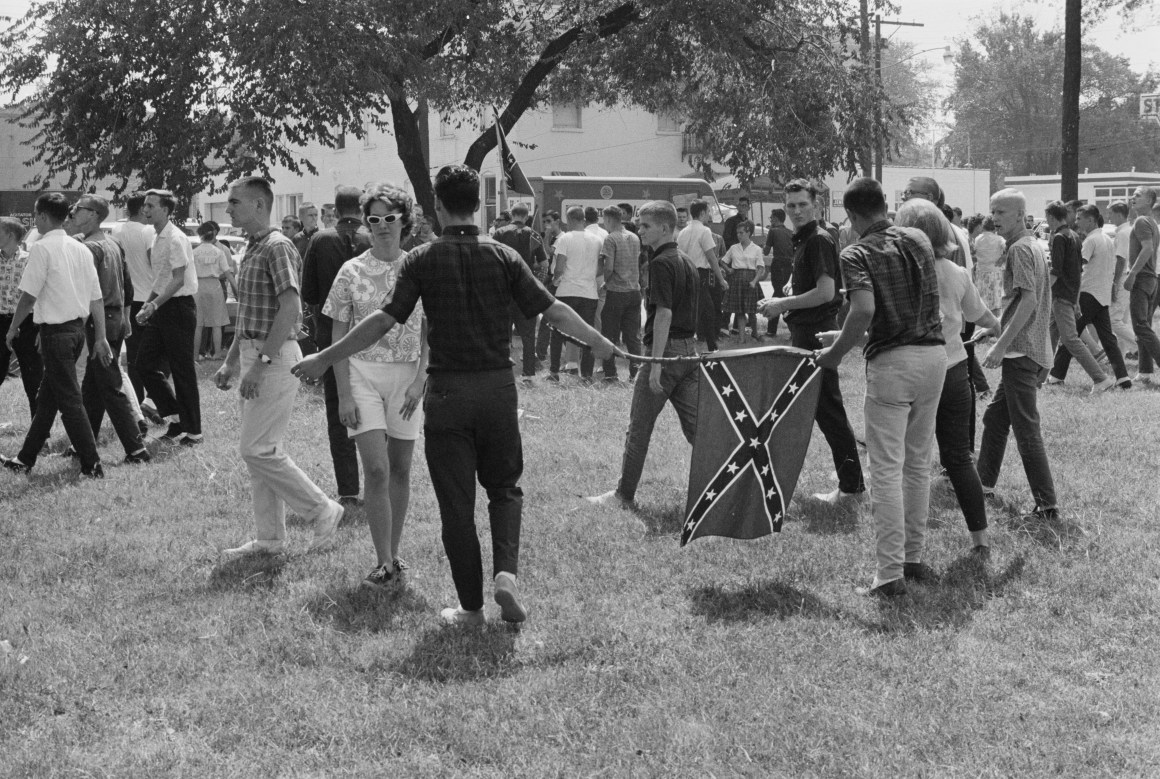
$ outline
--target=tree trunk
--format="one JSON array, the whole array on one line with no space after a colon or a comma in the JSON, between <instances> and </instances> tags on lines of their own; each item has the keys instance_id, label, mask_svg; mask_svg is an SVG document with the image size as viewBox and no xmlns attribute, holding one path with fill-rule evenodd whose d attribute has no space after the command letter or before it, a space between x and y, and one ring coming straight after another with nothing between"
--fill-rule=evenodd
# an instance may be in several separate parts
<instances>
[{"instance_id":1,"label":"tree trunk","mask_svg":"<svg viewBox=\"0 0 1160 779\"><path fill-rule=\"evenodd\" d=\"M1081 35L1082 13L1082 0L1066 0L1065 12L1064 71L1062 98L1062 149L1060 169L1061 175L1061 199L1066 201L1078 198L1079 152L1079 105L1082 69Z\"/></svg>"},{"instance_id":2,"label":"tree trunk","mask_svg":"<svg viewBox=\"0 0 1160 779\"><path fill-rule=\"evenodd\" d=\"M427 102L422 100L414 111L409 106L405 94L400 90L390 96L393 128L399 157L415 192L415 196L436 234L441 232L434 206L434 193L429 167L428 140L425 136Z\"/></svg>"}]
</instances>

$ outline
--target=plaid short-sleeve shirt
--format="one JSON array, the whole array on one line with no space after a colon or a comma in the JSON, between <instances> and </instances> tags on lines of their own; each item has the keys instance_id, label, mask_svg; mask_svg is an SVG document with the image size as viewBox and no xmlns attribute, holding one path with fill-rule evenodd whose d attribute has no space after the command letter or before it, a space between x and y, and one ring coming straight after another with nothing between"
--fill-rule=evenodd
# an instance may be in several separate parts
<instances>
[{"instance_id":1,"label":"plaid short-sleeve shirt","mask_svg":"<svg viewBox=\"0 0 1160 779\"><path fill-rule=\"evenodd\" d=\"M1021 331L1014 336L1008 347L1005 357L1026 356L1045 368L1051 368L1053 361L1049 332L1052 316L1049 268L1046 252L1030 232L1026 230L1009 240L1005 258L1003 281L1003 310L1001 319L1002 327L1006 330L1023 296L1030 296L1035 302L1033 314Z\"/></svg>"},{"instance_id":2,"label":"plaid short-sleeve shirt","mask_svg":"<svg viewBox=\"0 0 1160 779\"><path fill-rule=\"evenodd\" d=\"M238 310L235 328L238 338L264 340L268 337L279 306L278 296L288 289L300 290L301 259L293 243L280 231L271 227L249 237L237 277ZM290 339L297 340L300 335L302 320L299 308Z\"/></svg>"}]
</instances>

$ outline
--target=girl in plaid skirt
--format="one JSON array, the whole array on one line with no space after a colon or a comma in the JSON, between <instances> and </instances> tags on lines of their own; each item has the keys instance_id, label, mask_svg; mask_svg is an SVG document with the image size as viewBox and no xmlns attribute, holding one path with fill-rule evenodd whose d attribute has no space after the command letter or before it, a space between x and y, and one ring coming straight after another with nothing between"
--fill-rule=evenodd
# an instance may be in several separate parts
<instances>
[{"instance_id":1,"label":"girl in plaid skirt","mask_svg":"<svg viewBox=\"0 0 1160 779\"><path fill-rule=\"evenodd\" d=\"M749 322L753 339L760 339L756 310L757 302L761 295L759 283L766 273L761 247L751 241L754 228L753 221L745 220L737 225L737 235L740 242L730 247L722 262L730 268L728 297L726 303L726 311L734 315L733 327L743 338L747 317Z\"/></svg>"}]
</instances>

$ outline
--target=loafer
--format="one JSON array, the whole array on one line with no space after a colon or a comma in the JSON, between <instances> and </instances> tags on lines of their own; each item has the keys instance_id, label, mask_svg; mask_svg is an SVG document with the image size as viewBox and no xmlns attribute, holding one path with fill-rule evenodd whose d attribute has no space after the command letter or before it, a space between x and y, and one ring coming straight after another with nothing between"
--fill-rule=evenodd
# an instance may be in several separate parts
<instances>
[{"instance_id":1,"label":"loafer","mask_svg":"<svg viewBox=\"0 0 1160 779\"><path fill-rule=\"evenodd\" d=\"M102 464L99 462L87 468L81 467L81 475L87 478L96 479L101 479L105 478Z\"/></svg>"},{"instance_id":2,"label":"loafer","mask_svg":"<svg viewBox=\"0 0 1160 779\"><path fill-rule=\"evenodd\" d=\"M152 457L148 450L142 447L139 451L127 454L124 459L125 464L141 464L150 462Z\"/></svg>"},{"instance_id":3,"label":"loafer","mask_svg":"<svg viewBox=\"0 0 1160 779\"><path fill-rule=\"evenodd\" d=\"M897 598L907 594L907 588L904 579L896 579L882 584L876 587L866 588L859 588L855 591L859 594L884 600L889 600Z\"/></svg>"},{"instance_id":4,"label":"loafer","mask_svg":"<svg viewBox=\"0 0 1160 779\"><path fill-rule=\"evenodd\" d=\"M324 549L332 544L336 536L337 528L345 512L345 508L340 504L334 501L328 501L328 506L315 522L314 537L308 551L312 552Z\"/></svg>"},{"instance_id":5,"label":"loafer","mask_svg":"<svg viewBox=\"0 0 1160 779\"><path fill-rule=\"evenodd\" d=\"M914 582L920 584L937 584L939 580L939 575L927 564L921 562L909 563L904 563L903 570L905 581Z\"/></svg>"},{"instance_id":6,"label":"loafer","mask_svg":"<svg viewBox=\"0 0 1160 779\"><path fill-rule=\"evenodd\" d=\"M516 583L513 577L504 573L500 573L495 578L494 600L501 607L501 617L505 622L514 623L519 623L527 620L527 610L519 603Z\"/></svg>"},{"instance_id":7,"label":"loafer","mask_svg":"<svg viewBox=\"0 0 1160 779\"><path fill-rule=\"evenodd\" d=\"M0 465L7 469L20 474L26 474L30 472L31 468L16 457L11 458L0 455Z\"/></svg>"},{"instance_id":8,"label":"loafer","mask_svg":"<svg viewBox=\"0 0 1160 779\"><path fill-rule=\"evenodd\" d=\"M840 489L836 489L829 493L819 493L811 495L813 499L833 506L852 506L864 501L866 497L865 491L850 493L844 492Z\"/></svg>"},{"instance_id":9,"label":"loafer","mask_svg":"<svg viewBox=\"0 0 1160 779\"><path fill-rule=\"evenodd\" d=\"M1109 376L1103 380L1093 385L1090 394L1095 395L1110 389L1116 386L1116 378Z\"/></svg>"},{"instance_id":10,"label":"loafer","mask_svg":"<svg viewBox=\"0 0 1160 779\"><path fill-rule=\"evenodd\" d=\"M486 618L483 609L473 611L465 610L461 607L454 608L446 608L440 611L440 616L444 623L451 625L473 627L483 627L486 623Z\"/></svg>"},{"instance_id":11,"label":"loafer","mask_svg":"<svg viewBox=\"0 0 1160 779\"><path fill-rule=\"evenodd\" d=\"M599 495L586 497L585 500L589 503L598 506L617 506L623 508L630 508L634 505L634 501L628 499L623 496L616 490L612 490Z\"/></svg>"}]
</instances>

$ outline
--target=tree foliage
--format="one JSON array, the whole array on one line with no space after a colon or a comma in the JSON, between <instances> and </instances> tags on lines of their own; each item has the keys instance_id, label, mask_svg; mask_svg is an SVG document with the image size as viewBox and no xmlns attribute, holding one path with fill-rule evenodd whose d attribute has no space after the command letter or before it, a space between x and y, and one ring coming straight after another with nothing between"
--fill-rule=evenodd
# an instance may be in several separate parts
<instances>
[{"instance_id":1,"label":"tree foliage","mask_svg":"<svg viewBox=\"0 0 1160 779\"><path fill-rule=\"evenodd\" d=\"M946 105L955 115L955 127L945 140L945 150L950 163L990 167L996 180L1007 175L1056 174L1059 170L1062 138L1060 97L1064 64L1062 31L1037 29L1032 19L1005 14L980 24L972 33L972 40L961 43L956 58L955 88ZM1087 43L1083 50L1080 127L1080 168L1097 170L1160 169L1160 133L1152 125L1141 125L1137 119L1139 94L1154 91L1160 80L1156 74L1136 74L1127 60Z\"/></svg>"},{"instance_id":2,"label":"tree foliage","mask_svg":"<svg viewBox=\"0 0 1160 779\"><path fill-rule=\"evenodd\" d=\"M25 121L38 129L35 153L50 175L72 176L71 187L114 177L120 190L136 179L169 187L186 198L208 186L214 176L232 177L282 166L294 172L316 172L304 150L311 141L334 146L343 134L377 126L394 132L398 152L421 203L431 205L425 122L429 113L477 116L495 105L508 132L524 114L560 97L604 104L628 103L681 116L702 144L702 157L743 176L823 175L838 169L855 170L857 151L876 127L875 106L880 103L884 136L902 137L915 112L874 89L857 57L856 10L848 0L585 0L565 4L536 0L430 0L419 7L403 0L196 0L174 6L122 0L45 0L0 38L0 90L26 97ZM482 127L464 162L478 168L495 142L492 127Z\"/></svg>"}]
</instances>

